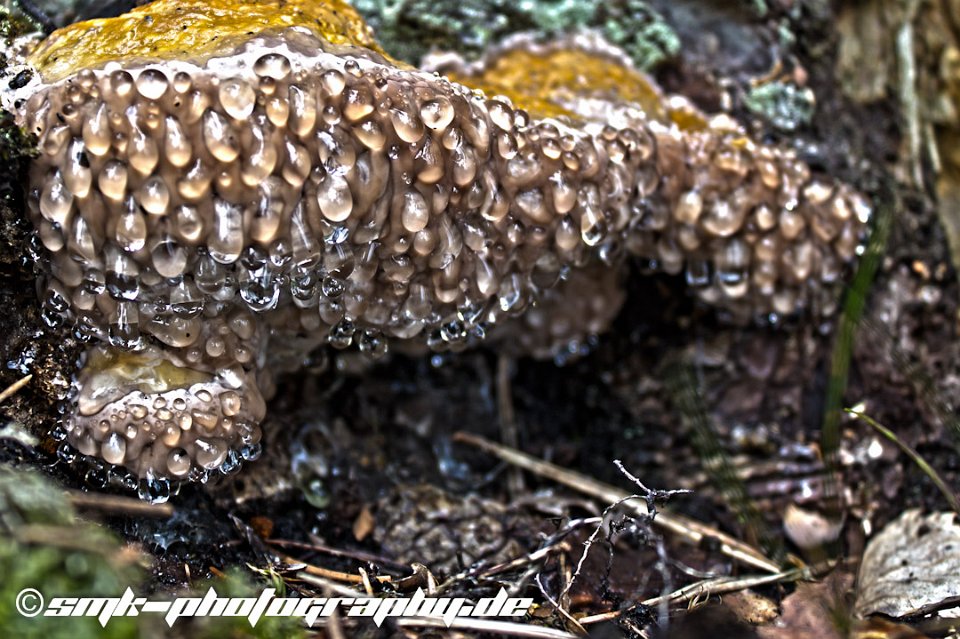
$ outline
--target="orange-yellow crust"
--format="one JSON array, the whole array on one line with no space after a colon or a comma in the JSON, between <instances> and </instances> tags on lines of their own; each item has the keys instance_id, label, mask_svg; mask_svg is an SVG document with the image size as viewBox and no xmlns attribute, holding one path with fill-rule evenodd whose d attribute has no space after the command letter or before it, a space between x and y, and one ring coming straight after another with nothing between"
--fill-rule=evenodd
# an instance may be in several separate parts
<instances>
[{"instance_id":1,"label":"orange-yellow crust","mask_svg":"<svg viewBox=\"0 0 960 639\"><path fill-rule=\"evenodd\" d=\"M28 61L36 67L47 82L55 82L86 68L100 68L110 61L135 59L152 60L186 60L200 62L218 53L235 48L253 35L275 32L291 27L304 27L333 44L363 47L383 54L369 27L346 0L158 0L116 18L98 19L77 23L54 32L30 54Z\"/></svg>"},{"instance_id":2,"label":"orange-yellow crust","mask_svg":"<svg viewBox=\"0 0 960 639\"><path fill-rule=\"evenodd\" d=\"M703 129L706 124L703 116L688 109L673 110L665 106L662 94L646 74L603 53L573 48L546 48L535 51L519 48L511 48L498 55L476 75L449 73L450 78L467 86L483 90L488 96L504 95L535 118L566 116L577 119L576 111L567 107L578 99L589 97L641 106L648 118L662 122L673 121L686 130Z\"/></svg>"}]
</instances>

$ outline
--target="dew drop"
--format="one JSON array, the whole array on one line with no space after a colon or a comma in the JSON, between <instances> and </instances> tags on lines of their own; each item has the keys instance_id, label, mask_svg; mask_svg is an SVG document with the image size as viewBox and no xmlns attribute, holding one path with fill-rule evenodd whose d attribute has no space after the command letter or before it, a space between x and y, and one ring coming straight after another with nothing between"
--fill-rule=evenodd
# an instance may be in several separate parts
<instances>
[{"instance_id":1,"label":"dew drop","mask_svg":"<svg viewBox=\"0 0 960 639\"><path fill-rule=\"evenodd\" d=\"M424 229L427 225L430 219L430 209L424 197L417 190L410 190L404 193L401 215L401 223L406 230L411 233L416 233Z\"/></svg>"},{"instance_id":2,"label":"dew drop","mask_svg":"<svg viewBox=\"0 0 960 639\"><path fill-rule=\"evenodd\" d=\"M186 136L180 123L176 118L169 116L165 119L164 149L165 155L168 161L174 166L180 168L184 167L188 165L192 156L192 145L190 141Z\"/></svg>"},{"instance_id":3,"label":"dew drop","mask_svg":"<svg viewBox=\"0 0 960 639\"><path fill-rule=\"evenodd\" d=\"M330 171L317 188L317 198L319 206L324 217L333 222L342 222L349 218L353 208L353 197L346 179L340 171Z\"/></svg>"},{"instance_id":4,"label":"dew drop","mask_svg":"<svg viewBox=\"0 0 960 639\"><path fill-rule=\"evenodd\" d=\"M119 465L123 462L126 456L127 443L123 436L117 432L112 432L104 441L101 447L101 455L104 460L111 464Z\"/></svg>"},{"instance_id":5,"label":"dew drop","mask_svg":"<svg viewBox=\"0 0 960 639\"><path fill-rule=\"evenodd\" d=\"M176 448L169 452L167 458L167 468L169 473L175 477L182 477L188 474L191 468L191 461L186 451L181 448Z\"/></svg>"},{"instance_id":6,"label":"dew drop","mask_svg":"<svg viewBox=\"0 0 960 639\"><path fill-rule=\"evenodd\" d=\"M42 216L51 222L61 225L65 225L73 204L73 195L66 186L60 171L56 171L46 182L41 193L39 205Z\"/></svg>"},{"instance_id":7,"label":"dew drop","mask_svg":"<svg viewBox=\"0 0 960 639\"><path fill-rule=\"evenodd\" d=\"M137 193L140 205L149 213L155 215L161 215L166 213L169 205L170 199L169 190L162 178L158 176L153 176L144 181Z\"/></svg>"},{"instance_id":8,"label":"dew drop","mask_svg":"<svg viewBox=\"0 0 960 639\"><path fill-rule=\"evenodd\" d=\"M443 132L453 122L455 111L449 99L444 96L440 96L423 103L420 108L420 115L423 122L430 129Z\"/></svg>"},{"instance_id":9,"label":"dew drop","mask_svg":"<svg viewBox=\"0 0 960 639\"><path fill-rule=\"evenodd\" d=\"M84 121L82 132L83 141L88 151L94 155L99 156L105 155L110 148L111 144L111 135L107 110L107 102L102 102L92 117Z\"/></svg>"},{"instance_id":10,"label":"dew drop","mask_svg":"<svg viewBox=\"0 0 960 639\"><path fill-rule=\"evenodd\" d=\"M136 81L136 86L138 91L141 95L149 100L158 100L166 93L169 83L167 77L162 71L155 69L148 69L140 73Z\"/></svg>"},{"instance_id":11,"label":"dew drop","mask_svg":"<svg viewBox=\"0 0 960 639\"><path fill-rule=\"evenodd\" d=\"M222 464L226 457L228 449L227 443L217 437L209 440L201 439L195 440L194 444L196 448L196 460L199 466L205 469L211 470L216 468Z\"/></svg>"},{"instance_id":12,"label":"dew drop","mask_svg":"<svg viewBox=\"0 0 960 639\"><path fill-rule=\"evenodd\" d=\"M231 117L237 120L246 120L253 112L256 102L256 94L253 88L245 81L238 79L229 79L221 83L219 90L219 100L225 112Z\"/></svg>"},{"instance_id":13,"label":"dew drop","mask_svg":"<svg viewBox=\"0 0 960 639\"><path fill-rule=\"evenodd\" d=\"M271 53L261 56L254 64L253 69L255 74L260 77L268 77L277 80L281 80L287 77L291 71L291 63L285 56L275 53Z\"/></svg>"},{"instance_id":14,"label":"dew drop","mask_svg":"<svg viewBox=\"0 0 960 639\"><path fill-rule=\"evenodd\" d=\"M228 121L221 114L209 108L203 116L203 135L205 144L212 155L218 160L225 163L233 162L239 156L240 150L236 135Z\"/></svg>"}]
</instances>

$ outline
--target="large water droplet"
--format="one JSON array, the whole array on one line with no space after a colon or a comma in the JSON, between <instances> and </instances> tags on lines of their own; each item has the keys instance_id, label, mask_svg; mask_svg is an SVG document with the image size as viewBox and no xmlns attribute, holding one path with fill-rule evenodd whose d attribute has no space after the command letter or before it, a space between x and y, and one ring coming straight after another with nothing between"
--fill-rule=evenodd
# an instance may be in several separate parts
<instances>
[{"instance_id":1,"label":"large water droplet","mask_svg":"<svg viewBox=\"0 0 960 639\"><path fill-rule=\"evenodd\" d=\"M240 146L236 134L228 121L220 113L208 108L203 117L203 135L205 144L212 155L218 160L225 163L230 163L236 160L240 152Z\"/></svg>"},{"instance_id":2,"label":"large water droplet","mask_svg":"<svg viewBox=\"0 0 960 639\"><path fill-rule=\"evenodd\" d=\"M246 120L253 112L256 102L256 92L248 83L240 79L229 79L222 82L219 89L219 100L225 112L231 117L237 120Z\"/></svg>"},{"instance_id":3,"label":"large water droplet","mask_svg":"<svg viewBox=\"0 0 960 639\"><path fill-rule=\"evenodd\" d=\"M329 220L333 222L343 222L350 216L353 206L353 197L347 181L341 172L335 170L328 172L324 179L317 187L317 198L322 214Z\"/></svg>"}]
</instances>

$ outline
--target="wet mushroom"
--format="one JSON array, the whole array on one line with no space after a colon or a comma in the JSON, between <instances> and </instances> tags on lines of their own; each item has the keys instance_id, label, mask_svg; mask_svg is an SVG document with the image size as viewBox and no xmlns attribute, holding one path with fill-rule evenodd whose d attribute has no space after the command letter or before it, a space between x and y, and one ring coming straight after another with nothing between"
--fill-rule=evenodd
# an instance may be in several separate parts
<instances>
[{"instance_id":1,"label":"wet mushroom","mask_svg":"<svg viewBox=\"0 0 960 639\"><path fill-rule=\"evenodd\" d=\"M615 274L598 275L633 254L669 273L684 273L697 298L744 318L816 310L857 250L869 215L869 205L854 189L812 172L792 151L755 143L726 115L707 117L682 100L665 97L616 50L585 36L570 37L546 46L516 38L473 66L448 58L438 69L459 81L397 63L382 52L357 14L345 2L294 0L282 3L159 0L118 18L80 23L55 32L28 56L37 78L5 96L25 128L38 136L40 153L30 168L28 211L43 248L45 312L74 324L93 341L77 379L77 407L65 420L66 440L81 452L127 468L142 479L203 479L211 470L231 471L257 454L272 372L295 366L304 352L326 343L380 355L390 340L456 350L534 307L525 319L500 333L525 332L533 338L513 341L542 356L585 332L599 332L612 320L623 298Z\"/></svg>"}]
</instances>

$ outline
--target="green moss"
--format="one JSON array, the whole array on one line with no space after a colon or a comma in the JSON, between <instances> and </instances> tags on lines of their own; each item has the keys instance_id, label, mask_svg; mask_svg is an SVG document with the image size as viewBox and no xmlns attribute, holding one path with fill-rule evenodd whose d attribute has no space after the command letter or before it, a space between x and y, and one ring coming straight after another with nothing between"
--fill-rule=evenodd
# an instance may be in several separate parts
<instances>
[{"instance_id":1,"label":"green moss","mask_svg":"<svg viewBox=\"0 0 960 639\"><path fill-rule=\"evenodd\" d=\"M389 53L416 65L429 50L456 51L470 58L476 58L488 47L511 33L533 31L546 34L572 31L582 28L597 28L612 42L624 48L640 68L648 68L677 54L681 45L675 33L649 5L641 0L617 0L601 3L583 0L428 0L355 0L354 5L364 16L375 30L377 38Z\"/></svg>"},{"instance_id":2,"label":"green moss","mask_svg":"<svg viewBox=\"0 0 960 639\"><path fill-rule=\"evenodd\" d=\"M677 34L662 18L659 14L641 0L621 0L617 2L600 3L598 10L599 23L605 36L613 43L624 49L640 69L649 69L666 60L676 56L680 51L681 43Z\"/></svg>"},{"instance_id":3,"label":"green moss","mask_svg":"<svg viewBox=\"0 0 960 639\"><path fill-rule=\"evenodd\" d=\"M55 596L120 596L128 586L137 586L144 573L132 560L119 558L120 540L98 525L79 523L62 492L39 474L0 467L0 526L5 534L0 539L0 621L5 636L76 639L99 638L116 639L139 636L136 618L114 618L104 630L95 618L24 617L14 608L17 596L24 588L35 588L48 600Z\"/></svg>"},{"instance_id":4,"label":"green moss","mask_svg":"<svg viewBox=\"0 0 960 639\"><path fill-rule=\"evenodd\" d=\"M122 639L146 636L166 636L171 634L160 614L148 613L135 617L113 617L103 628L95 617L23 617L15 607L18 594L25 588L37 589L48 603L52 597L120 597L129 586L141 597L140 586L146 577L141 555L133 548L124 549L120 540L104 527L78 520L62 490L38 473L15 470L0 466L0 596L0 626L4 637L41 637L45 639ZM296 638L305 635L297 618L263 617L253 629L245 617L180 619L172 629L177 635L209 639L220 637L254 637L260 639ZM228 572L227 578L197 584L189 596L203 596L213 585L219 596L256 597L265 585L254 585L248 576L237 569ZM270 582L282 596L282 584L275 579Z\"/></svg>"},{"instance_id":5,"label":"green moss","mask_svg":"<svg viewBox=\"0 0 960 639\"><path fill-rule=\"evenodd\" d=\"M800 88L793 84L780 82L771 82L752 89L745 99L745 104L749 110L765 119L775 127L783 131L791 132L810 122L814 114L815 108L815 100L813 92L807 88Z\"/></svg>"}]
</instances>

